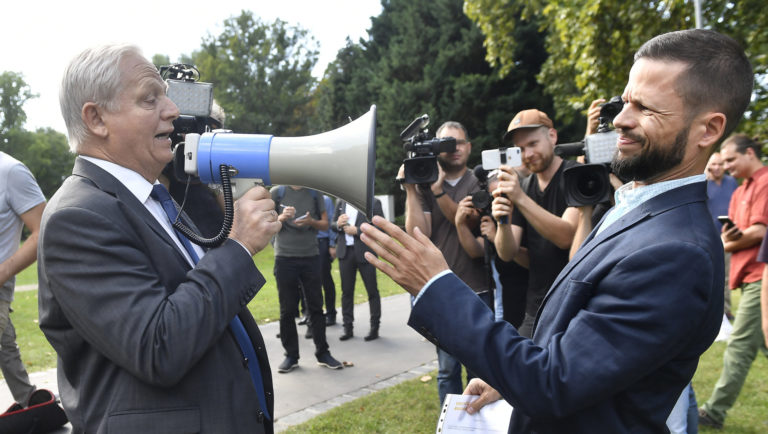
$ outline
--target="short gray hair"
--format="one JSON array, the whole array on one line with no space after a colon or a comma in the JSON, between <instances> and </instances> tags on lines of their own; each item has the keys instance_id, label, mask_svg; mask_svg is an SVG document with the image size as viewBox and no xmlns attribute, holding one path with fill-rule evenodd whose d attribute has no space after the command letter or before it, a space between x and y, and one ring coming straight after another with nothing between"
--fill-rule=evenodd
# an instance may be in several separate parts
<instances>
[{"instance_id":1,"label":"short gray hair","mask_svg":"<svg viewBox=\"0 0 768 434\"><path fill-rule=\"evenodd\" d=\"M66 68L62 79L59 97L62 115L66 125L68 133L70 149L73 153L77 153L82 142L87 138L89 131L82 118L82 107L89 102L93 102L109 111L118 110L116 97L121 90L124 83L119 66L121 60L128 55L144 56L141 51L136 45L122 44L110 44L87 49L74 58Z\"/></svg>"},{"instance_id":2,"label":"short gray hair","mask_svg":"<svg viewBox=\"0 0 768 434\"><path fill-rule=\"evenodd\" d=\"M463 132L466 140L469 141L469 136L465 127L461 123L454 121L447 121L441 125L437 130L435 134L438 137L442 131L447 128L457 129Z\"/></svg>"}]
</instances>

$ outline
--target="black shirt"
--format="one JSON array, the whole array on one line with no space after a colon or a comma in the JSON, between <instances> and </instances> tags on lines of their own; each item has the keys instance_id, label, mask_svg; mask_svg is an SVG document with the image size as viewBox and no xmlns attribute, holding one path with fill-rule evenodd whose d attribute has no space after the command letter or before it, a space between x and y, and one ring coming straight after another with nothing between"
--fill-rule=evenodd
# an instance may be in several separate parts
<instances>
[{"instance_id":1,"label":"black shirt","mask_svg":"<svg viewBox=\"0 0 768 434\"><path fill-rule=\"evenodd\" d=\"M529 262L529 282L526 300L526 313L531 316L535 316L544 297L559 273L569 260L569 249L561 249L551 242L541 236L525 218L516 207L512 216L511 224L523 227L523 236L520 245L528 248ZM535 173L521 180L521 186L524 192L540 206L552 214L561 217L567 207L565 199L565 190L562 173L565 169L580 164L571 160L563 160L563 161L544 191L540 190Z\"/></svg>"}]
</instances>

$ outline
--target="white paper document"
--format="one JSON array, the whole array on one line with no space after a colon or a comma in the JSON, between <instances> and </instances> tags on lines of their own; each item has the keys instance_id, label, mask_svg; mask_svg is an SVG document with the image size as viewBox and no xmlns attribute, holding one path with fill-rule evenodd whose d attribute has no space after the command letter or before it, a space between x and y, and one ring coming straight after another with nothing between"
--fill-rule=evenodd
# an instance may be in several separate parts
<instances>
[{"instance_id":1,"label":"white paper document","mask_svg":"<svg viewBox=\"0 0 768 434\"><path fill-rule=\"evenodd\" d=\"M437 426L436 434L447 434L472 432L483 433L507 433L512 409L511 405L502 399L483 407L478 413L470 414L466 412L467 404L476 400L480 396L470 395L447 394L445 399Z\"/></svg>"}]
</instances>

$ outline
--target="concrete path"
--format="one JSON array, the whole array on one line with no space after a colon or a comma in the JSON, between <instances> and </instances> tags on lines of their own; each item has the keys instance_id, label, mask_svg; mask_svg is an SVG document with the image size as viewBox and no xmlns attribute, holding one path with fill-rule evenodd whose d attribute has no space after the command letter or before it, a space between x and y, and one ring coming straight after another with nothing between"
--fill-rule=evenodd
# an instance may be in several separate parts
<instances>
[{"instance_id":1,"label":"concrete path","mask_svg":"<svg viewBox=\"0 0 768 434\"><path fill-rule=\"evenodd\" d=\"M277 335L280 326L275 322L260 326L266 343L274 380L276 431L280 432L290 426L298 424L334 407L357 398L437 369L435 347L406 325L410 309L408 294L404 293L382 299L382 321L379 339L369 342L362 340L369 330L369 312L367 303L355 305L355 338L342 342L338 339L342 332L341 324L327 328L327 337L332 355L340 361L351 362L354 366L339 370L332 370L316 365L313 340L303 338L307 326L298 326L300 337L300 356L299 367L287 374L277 373L277 366L284 360L283 349ZM37 386L56 390L55 369L30 374L31 379ZM4 381L0 381L0 412L6 409L14 402ZM69 429L62 429L60 433L68 433ZM338 320L342 317L339 311Z\"/></svg>"}]
</instances>

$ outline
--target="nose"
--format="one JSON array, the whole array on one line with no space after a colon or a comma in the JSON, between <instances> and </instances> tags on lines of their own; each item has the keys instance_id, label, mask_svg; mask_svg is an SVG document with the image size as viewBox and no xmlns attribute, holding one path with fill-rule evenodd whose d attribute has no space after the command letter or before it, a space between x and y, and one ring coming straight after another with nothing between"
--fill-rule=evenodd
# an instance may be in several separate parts
<instances>
[{"instance_id":1,"label":"nose","mask_svg":"<svg viewBox=\"0 0 768 434\"><path fill-rule=\"evenodd\" d=\"M179 117L180 113L179 109L176 105L171 99L166 96L165 99L166 103L162 113L164 119L174 120Z\"/></svg>"},{"instance_id":2,"label":"nose","mask_svg":"<svg viewBox=\"0 0 768 434\"><path fill-rule=\"evenodd\" d=\"M630 103L625 103L621 111L615 117L613 121L614 127L620 130L630 130L635 127L635 123L634 118L631 111L633 110Z\"/></svg>"}]
</instances>

